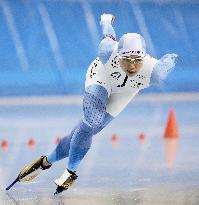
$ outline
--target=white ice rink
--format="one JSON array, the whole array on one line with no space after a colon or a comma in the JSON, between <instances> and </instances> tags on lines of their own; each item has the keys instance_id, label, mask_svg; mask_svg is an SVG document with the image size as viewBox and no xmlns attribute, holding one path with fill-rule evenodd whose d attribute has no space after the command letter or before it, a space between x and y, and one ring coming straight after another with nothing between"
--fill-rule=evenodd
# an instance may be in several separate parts
<instances>
[{"instance_id":1,"label":"white ice rink","mask_svg":"<svg viewBox=\"0 0 199 205\"><path fill-rule=\"evenodd\" d=\"M42 154L47 154L52 151L55 146L56 137L61 137L67 135L76 124L81 116L81 99L77 98L44 98L40 99L36 98L28 99L1 99L0 106L0 202L1 205L15 204L20 205L31 205L35 204L40 205L62 205L66 204L75 205L82 205L86 204L93 205L124 205L129 204L134 205L199 205L199 199L199 94L173 94L171 95L155 95L139 96L107 127L100 133L94 137L92 147L82 162L77 173L79 177L75 184L67 191L55 198L53 194L56 188L53 182L53 180L61 175L66 167L68 160L63 160L54 164L52 168L44 172L32 183L28 184L18 183L8 192L5 191L6 186L10 184L17 176L23 167ZM179 133L179 138L171 142L170 144L166 142L163 136L170 108L172 108L175 112L176 119ZM35 143L31 149L27 144L30 138L34 139ZM139 136L142 132L145 137L143 141L140 141ZM117 137L114 143L111 139L114 133ZM1 146L4 139L8 144Z\"/></svg>"}]
</instances>

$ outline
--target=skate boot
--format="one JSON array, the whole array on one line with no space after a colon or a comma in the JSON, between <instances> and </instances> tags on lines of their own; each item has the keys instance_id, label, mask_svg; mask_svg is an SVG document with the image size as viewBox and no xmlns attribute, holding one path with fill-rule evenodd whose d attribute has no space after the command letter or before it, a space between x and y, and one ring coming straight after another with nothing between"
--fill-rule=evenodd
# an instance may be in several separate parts
<instances>
[{"instance_id":1,"label":"skate boot","mask_svg":"<svg viewBox=\"0 0 199 205\"><path fill-rule=\"evenodd\" d=\"M56 195L62 192L63 191L68 189L74 182L77 178L78 176L74 173L76 172L71 171L67 169L66 169L62 176L54 181L54 182L57 186L56 192L53 194Z\"/></svg>"},{"instance_id":2,"label":"skate boot","mask_svg":"<svg viewBox=\"0 0 199 205\"><path fill-rule=\"evenodd\" d=\"M36 178L39 173L43 170L50 168L53 165L51 164L47 161L47 157L45 156L41 156L40 158L34 161L23 169L19 174L18 176L19 178L20 183L21 181L23 182L27 182L31 181Z\"/></svg>"},{"instance_id":3,"label":"skate boot","mask_svg":"<svg viewBox=\"0 0 199 205\"><path fill-rule=\"evenodd\" d=\"M6 188L7 191L12 187L18 182L28 182L32 180L43 170L50 168L52 165L47 161L47 157L45 156L41 156L40 158L34 161L29 165L24 168L19 174L15 180Z\"/></svg>"}]
</instances>

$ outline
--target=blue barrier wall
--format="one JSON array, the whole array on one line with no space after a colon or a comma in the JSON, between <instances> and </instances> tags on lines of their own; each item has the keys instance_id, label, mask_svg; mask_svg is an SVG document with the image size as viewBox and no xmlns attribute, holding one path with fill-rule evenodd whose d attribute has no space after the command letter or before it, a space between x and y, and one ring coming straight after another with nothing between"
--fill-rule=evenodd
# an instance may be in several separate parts
<instances>
[{"instance_id":1,"label":"blue barrier wall","mask_svg":"<svg viewBox=\"0 0 199 205\"><path fill-rule=\"evenodd\" d=\"M40 95L63 94L81 94L84 89L84 81L87 68L92 60L97 54L97 48L102 36L99 22L101 13L112 13L117 17L114 26L118 40L123 33L132 32L141 33L145 38L147 45L148 53L157 58L159 58L166 53L171 53L175 52L180 56L175 70L161 86L157 87L152 87L144 92L187 91L199 91L199 63L198 59L199 47L199 1L177 1L167 0L163 1L147 0L138 1L110 0L79 1L65 0L48 0L43 1L35 0L28 1L22 0L0 0L0 96L17 95Z\"/></svg>"}]
</instances>

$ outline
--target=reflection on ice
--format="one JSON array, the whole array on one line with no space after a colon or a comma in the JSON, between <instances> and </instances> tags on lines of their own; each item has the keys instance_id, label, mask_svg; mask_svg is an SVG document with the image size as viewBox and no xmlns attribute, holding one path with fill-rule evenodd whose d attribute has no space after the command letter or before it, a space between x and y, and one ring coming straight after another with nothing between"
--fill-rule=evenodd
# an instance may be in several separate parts
<instances>
[{"instance_id":1,"label":"reflection on ice","mask_svg":"<svg viewBox=\"0 0 199 205\"><path fill-rule=\"evenodd\" d=\"M15 204L20 205L65 205L69 204L82 205L96 205L100 204L107 205L137 205L166 205L170 204L175 205L187 204L192 205L197 205L199 200L199 185L198 181L199 177L199 169L198 165L199 157L199 146L198 133L199 111L198 102L189 102L189 106L184 102L171 103L175 109L180 133L178 137L166 136L162 137L169 108L172 107L170 103L161 101L160 103L152 102L140 102L132 104L113 122L104 130L93 138L93 144L88 154L82 162L78 171L79 177L76 184L69 190L57 197L52 196L56 188L53 181L62 173L66 166L67 160L65 159L57 163L49 170L43 173L39 177L34 183L28 184L19 183L8 192L5 192L5 187L16 177L20 170L34 159L43 154L48 153L54 149L60 138L55 136L65 136L77 122L81 116L81 107L75 106L65 106L59 107L60 111L57 115L57 106L46 106L44 111L43 106L23 108L9 108L0 109L0 191L0 204L5 205ZM172 172L165 167L165 150L167 158L167 167L172 168ZM31 146L34 145L34 149L27 149L28 141ZM30 136L34 136L35 143L30 141ZM144 137L140 137L140 133L144 133ZM7 139L7 143L3 143L3 139ZM7 152L1 147L7 147ZM173 126L174 124L170 119L169 121Z\"/></svg>"},{"instance_id":2,"label":"reflection on ice","mask_svg":"<svg viewBox=\"0 0 199 205\"><path fill-rule=\"evenodd\" d=\"M165 138L164 141L165 149L166 153L167 163L168 168L171 168L169 169L173 168L176 156L178 142L179 140L179 138Z\"/></svg>"}]
</instances>

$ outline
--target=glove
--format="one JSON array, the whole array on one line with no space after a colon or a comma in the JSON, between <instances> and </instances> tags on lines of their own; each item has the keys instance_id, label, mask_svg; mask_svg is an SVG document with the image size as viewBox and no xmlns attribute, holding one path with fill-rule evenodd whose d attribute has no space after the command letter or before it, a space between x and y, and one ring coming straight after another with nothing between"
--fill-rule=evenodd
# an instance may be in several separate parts
<instances>
[{"instance_id":1,"label":"glove","mask_svg":"<svg viewBox=\"0 0 199 205\"><path fill-rule=\"evenodd\" d=\"M101 15L100 25L105 24L103 23L107 23L112 24L115 19L115 16L111 14L105 14L105 13Z\"/></svg>"},{"instance_id":2,"label":"glove","mask_svg":"<svg viewBox=\"0 0 199 205\"><path fill-rule=\"evenodd\" d=\"M151 78L152 83L158 83L163 80L165 80L168 75L175 67L176 62L178 55L176 54L168 54L164 55L161 59L159 59L154 67Z\"/></svg>"}]
</instances>

